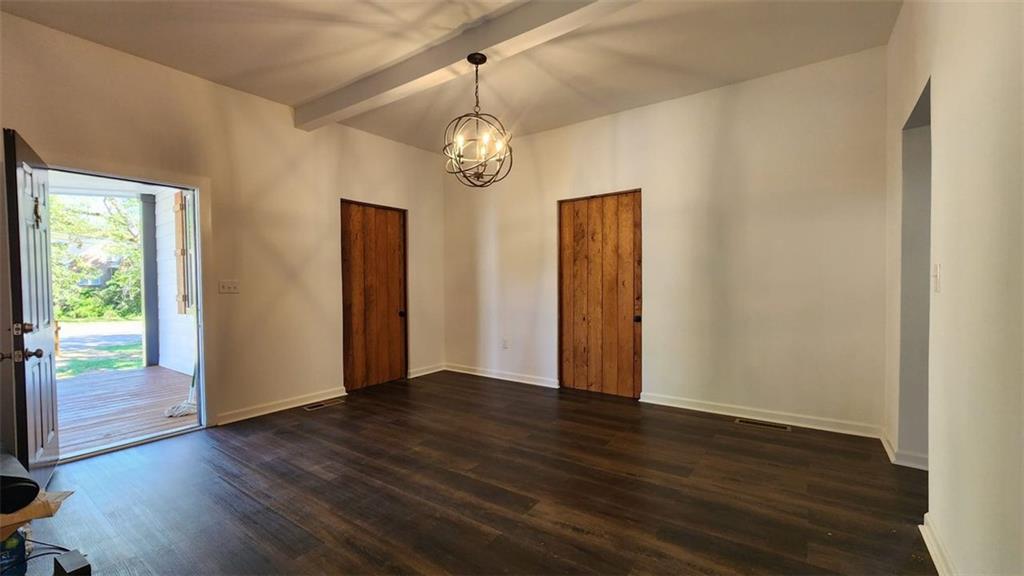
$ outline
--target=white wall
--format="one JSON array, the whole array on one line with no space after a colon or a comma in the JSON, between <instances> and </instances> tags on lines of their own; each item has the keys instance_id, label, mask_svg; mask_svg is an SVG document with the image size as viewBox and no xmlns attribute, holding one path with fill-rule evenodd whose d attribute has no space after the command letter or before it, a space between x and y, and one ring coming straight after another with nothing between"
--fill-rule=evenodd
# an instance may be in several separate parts
<instances>
[{"instance_id":1,"label":"white wall","mask_svg":"<svg viewBox=\"0 0 1024 576\"><path fill-rule=\"evenodd\" d=\"M884 157L885 51L881 48L515 140L516 165L509 179L484 191L467 189L446 179L446 361L456 366L553 385L557 378L557 200L641 187L643 208L643 400L748 413L866 434L877 434L881 423L884 350L885 161Z\"/></svg>"},{"instance_id":2,"label":"white wall","mask_svg":"<svg viewBox=\"0 0 1024 576\"><path fill-rule=\"evenodd\" d=\"M177 304L177 261L175 255L176 242L173 193L157 193L155 203L158 317L159 349L159 365L180 372L191 375L194 370L196 354L196 318L194 313L179 314Z\"/></svg>"},{"instance_id":3,"label":"white wall","mask_svg":"<svg viewBox=\"0 0 1024 576\"><path fill-rule=\"evenodd\" d=\"M410 368L417 369L443 362L443 235L438 223L443 219L442 176L437 156L346 127L332 126L310 133L294 129L291 109L5 14L2 20L2 123L19 131L44 158L55 165L199 187L203 254L207 396L210 421L216 423L341 393L342 378L340 236L339 198L346 197L409 209L409 288ZM219 278L241 280L241 295L217 295L216 286Z\"/></svg>"},{"instance_id":4,"label":"white wall","mask_svg":"<svg viewBox=\"0 0 1024 576\"><path fill-rule=\"evenodd\" d=\"M904 3L888 46L886 145L888 202L886 428L892 435L898 397L901 186L901 129L926 82L931 78L932 174L932 262L942 265L941 293L932 295L929 371L929 508L924 531L935 562L962 574L1023 574L1024 541L1024 442L1022 424L1024 384L1022 328L1024 316L1024 238L1021 233L1024 216L1022 97L1024 17L1021 3Z\"/></svg>"}]
</instances>

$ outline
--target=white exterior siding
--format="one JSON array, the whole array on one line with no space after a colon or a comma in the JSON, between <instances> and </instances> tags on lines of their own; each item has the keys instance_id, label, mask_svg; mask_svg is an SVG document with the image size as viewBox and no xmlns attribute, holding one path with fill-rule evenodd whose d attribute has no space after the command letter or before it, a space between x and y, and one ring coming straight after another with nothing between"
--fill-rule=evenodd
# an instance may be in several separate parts
<instances>
[{"instance_id":1,"label":"white exterior siding","mask_svg":"<svg viewBox=\"0 0 1024 576\"><path fill-rule=\"evenodd\" d=\"M182 314L177 313L176 298L177 287L176 264L174 254L175 244L173 202L173 194L156 194L156 231L160 358L159 365L182 373L193 374L196 352L196 330L194 313Z\"/></svg>"}]
</instances>

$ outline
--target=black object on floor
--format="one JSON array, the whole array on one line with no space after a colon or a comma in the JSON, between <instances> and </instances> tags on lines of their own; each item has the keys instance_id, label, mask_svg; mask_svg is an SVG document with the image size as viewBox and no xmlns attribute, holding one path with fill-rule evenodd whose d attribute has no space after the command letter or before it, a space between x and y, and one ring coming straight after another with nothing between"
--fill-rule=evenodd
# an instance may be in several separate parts
<instances>
[{"instance_id":1,"label":"black object on floor","mask_svg":"<svg viewBox=\"0 0 1024 576\"><path fill-rule=\"evenodd\" d=\"M13 455L2 453L0 457L0 513L9 514L17 511L31 503L36 497L40 490L38 483L33 480L27 471Z\"/></svg>"}]
</instances>

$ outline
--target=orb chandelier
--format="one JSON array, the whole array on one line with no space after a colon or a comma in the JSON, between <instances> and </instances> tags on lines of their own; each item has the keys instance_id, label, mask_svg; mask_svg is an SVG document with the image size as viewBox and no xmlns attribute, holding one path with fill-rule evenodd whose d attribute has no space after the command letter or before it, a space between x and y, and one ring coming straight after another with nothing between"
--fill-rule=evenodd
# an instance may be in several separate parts
<instances>
[{"instance_id":1,"label":"orb chandelier","mask_svg":"<svg viewBox=\"0 0 1024 576\"><path fill-rule=\"evenodd\" d=\"M486 187L505 178L510 172L512 165L512 150L509 144L511 136L500 121L493 115L481 112L479 97L479 66L486 62L486 55L479 53L472 53L466 59L474 66L475 82L475 105L472 112L458 116L449 123L445 131L443 152L446 159L445 168L447 173L455 175L462 184L472 187Z\"/></svg>"}]
</instances>

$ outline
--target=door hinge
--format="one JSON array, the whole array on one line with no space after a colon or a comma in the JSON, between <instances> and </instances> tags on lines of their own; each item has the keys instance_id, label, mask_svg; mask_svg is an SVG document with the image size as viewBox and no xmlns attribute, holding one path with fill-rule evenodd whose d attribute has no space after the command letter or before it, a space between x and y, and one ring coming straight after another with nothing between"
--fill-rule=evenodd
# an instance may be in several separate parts
<instances>
[{"instance_id":1,"label":"door hinge","mask_svg":"<svg viewBox=\"0 0 1024 576\"><path fill-rule=\"evenodd\" d=\"M24 323L14 323L12 326L12 331L13 335L18 336L25 334L29 334L35 330L35 326L31 323L26 322Z\"/></svg>"}]
</instances>

